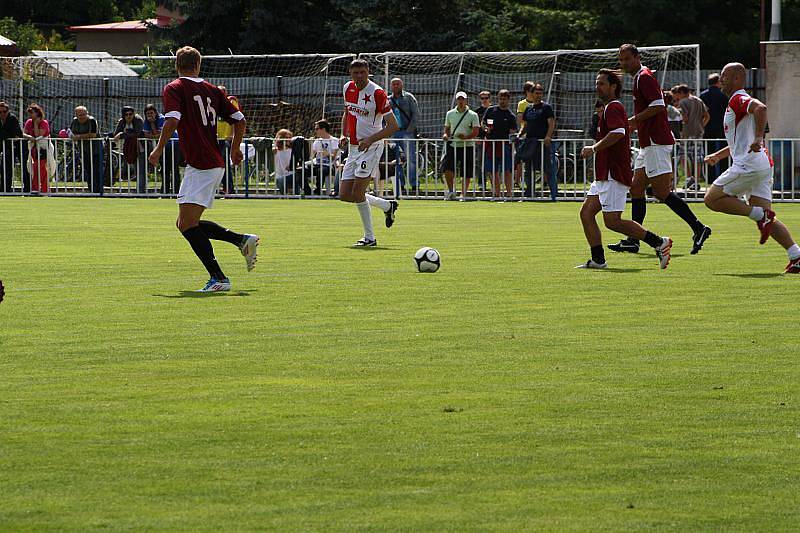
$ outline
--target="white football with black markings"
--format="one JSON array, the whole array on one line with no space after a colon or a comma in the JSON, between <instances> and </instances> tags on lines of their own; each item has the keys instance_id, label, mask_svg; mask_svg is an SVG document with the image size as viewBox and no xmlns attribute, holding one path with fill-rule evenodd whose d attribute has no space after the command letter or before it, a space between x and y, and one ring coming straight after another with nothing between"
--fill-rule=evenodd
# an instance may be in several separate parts
<instances>
[{"instance_id":1,"label":"white football with black markings","mask_svg":"<svg viewBox=\"0 0 800 533\"><path fill-rule=\"evenodd\" d=\"M419 272L427 272L432 273L438 271L441 264L440 255L437 250L429 247L420 248L415 254L414 257L415 264Z\"/></svg>"}]
</instances>

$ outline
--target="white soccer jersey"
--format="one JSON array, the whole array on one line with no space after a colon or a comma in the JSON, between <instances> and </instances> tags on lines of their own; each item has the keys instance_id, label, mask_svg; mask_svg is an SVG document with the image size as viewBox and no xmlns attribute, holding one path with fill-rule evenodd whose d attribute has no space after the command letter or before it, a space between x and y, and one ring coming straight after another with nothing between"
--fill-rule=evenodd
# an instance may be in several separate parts
<instances>
[{"instance_id":1,"label":"white soccer jersey","mask_svg":"<svg viewBox=\"0 0 800 533\"><path fill-rule=\"evenodd\" d=\"M343 94L345 102L347 128L349 132L349 142L356 146L359 141L379 132L383 127L383 116L392 112L387 95L383 89L375 83L371 81L360 91L354 82L350 81L343 87Z\"/></svg>"},{"instance_id":2,"label":"white soccer jersey","mask_svg":"<svg viewBox=\"0 0 800 533\"><path fill-rule=\"evenodd\" d=\"M772 167L772 161L765 149L758 152L750 152L750 146L754 142L756 126L755 117L749 113L749 108L753 100L744 90L738 90L730 98L724 117L723 125L726 138L729 146L734 168L744 173L752 172L766 169Z\"/></svg>"}]
</instances>

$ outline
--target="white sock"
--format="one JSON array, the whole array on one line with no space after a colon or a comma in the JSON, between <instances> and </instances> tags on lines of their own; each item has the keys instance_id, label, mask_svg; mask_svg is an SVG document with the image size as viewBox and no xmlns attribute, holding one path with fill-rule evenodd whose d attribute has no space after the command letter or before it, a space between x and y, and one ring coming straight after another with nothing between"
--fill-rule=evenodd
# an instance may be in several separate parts
<instances>
[{"instance_id":1,"label":"white sock","mask_svg":"<svg viewBox=\"0 0 800 533\"><path fill-rule=\"evenodd\" d=\"M798 246L795 242L792 246L787 249L787 253L790 260L794 260L800 258L800 246Z\"/></svg>"},{"instance_id":2,"label":"white sock","mask_svg":"<svg viewBox=\"0 0 800 533\"><path fill-rule=\"evenodd\" d=\"M753 206L748 216L751 220L759 221L763 218L764 214L764 210L762 207L758 206Z\"/></svg>"},{"instance_id":3,"label":"white sock","mask_svg":"<svg viewBox=\"0 0 800 533\"><path fill-rule=\"evenodd\" d=\"M389 210L391 205L389 201L380 197L374 196L369 194L365 194L366 200L371 206L379 207L378 208L385 212Z\"/></svg>"},{"instance_id":4,"label":"white sock","mask_svg":"<svg viewBox=\"0 0 800 533\"><path fill-rule=\"evenodd\" d=\"M362 222L364 229L364 238L370 240L375 240L370 207L369 202L365 201L360 203L356 203Z\"/></svg>"}]
</instances>

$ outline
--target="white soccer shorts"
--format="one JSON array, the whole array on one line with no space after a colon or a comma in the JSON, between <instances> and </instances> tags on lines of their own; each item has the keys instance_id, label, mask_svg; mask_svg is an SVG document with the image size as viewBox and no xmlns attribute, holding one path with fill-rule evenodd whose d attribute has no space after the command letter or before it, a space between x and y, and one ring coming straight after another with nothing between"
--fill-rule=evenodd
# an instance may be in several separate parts
<instances>
[{"instance_id":1,"label":"white soccer shorts","mask_svg":"<svg viewBox=\"0 0 800 533\"><path fill-rule=\"evenodd\" d=\"M653 178L660 175L672 173L672 157L673 145L651 145L640 149L637 155L634 166L634 170L644 168L648 178Z\"/></svg>"},{"instance_id":2,"label":"white soccer shorts","mask_svg":"<svg viewBox=\"0 0 800 533\"><path fill-rule=\"evenodd\" d=\"M179 204L189 203L201 205L207 208L211 208L214 201L215 195L221 184L225 170L224 168L215 168L203 170L192 167L187 165L177 198Z\"/></svg>"},{"instance_id":3,"label":"white soccer shorts","mask_svg":"<svg viewBox=\"0 0 800 533\"><path fill-rule=\"evenodd\" d=\"M366 151L361 152L357 145L350 145L347 159L342 172L341 181L345 180L370 178L379 164L382 153L383 142L375 142Z\"/></svg>"},{"instance_id":4,"label":"white soccer shorts","mask_svg":"<svg viewBox=\"0 0 800 533\"><path fill-rule=\"evenodd\" d=\"M596 180L592 182L587 196L598 196L603 212L620 212L624 211L629 187L615 180L610 179L600 181Z\"/></svg>"},{"instance_id":5,"label":"white soccer shorts","mask_svg":"<svg viewBox=\"0 0 800 533\"><path fill-rule=\"evenodd\" d=\"M772 201L773 175L773 167L757 171L749 172L744 172L731 166L717 178L712 184L722 188L724 193L728 195L737 197L744 196L748 197L753 196Z\"/></svg>"}]
</instances>

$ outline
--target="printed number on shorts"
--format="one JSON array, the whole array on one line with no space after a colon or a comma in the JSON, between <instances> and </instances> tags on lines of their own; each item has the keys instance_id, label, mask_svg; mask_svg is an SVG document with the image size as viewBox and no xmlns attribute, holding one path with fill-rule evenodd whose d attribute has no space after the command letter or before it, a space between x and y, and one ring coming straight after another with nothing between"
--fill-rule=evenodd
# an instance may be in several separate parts
<instances>
[{"instance_id":1,"label":"printed number on shorts","mask_svg":"<svg viewBox=\"0 0 800 533\"><path fill-rule=\"evenodd\" d=\"M362 161L361 164L361 168L362 170L366 170L367 168L367 163L366 161Z\"/></svg>"}]
</instances>

